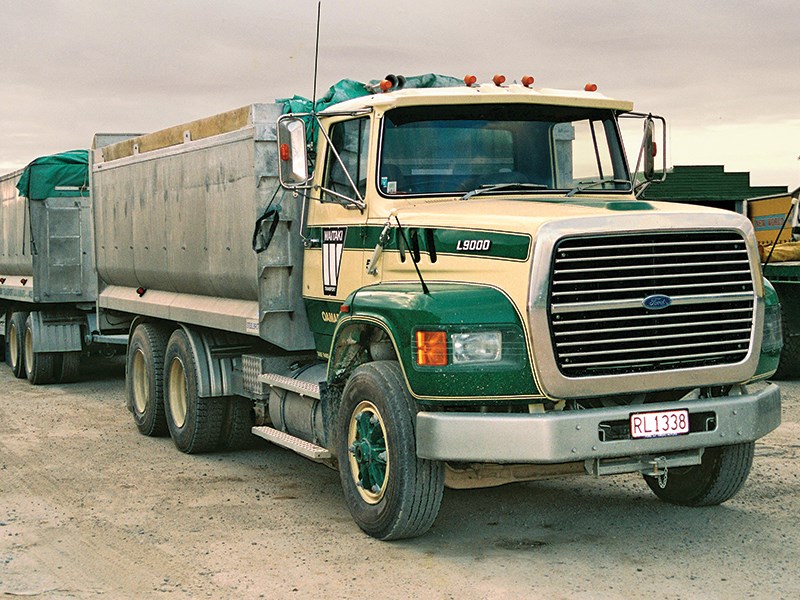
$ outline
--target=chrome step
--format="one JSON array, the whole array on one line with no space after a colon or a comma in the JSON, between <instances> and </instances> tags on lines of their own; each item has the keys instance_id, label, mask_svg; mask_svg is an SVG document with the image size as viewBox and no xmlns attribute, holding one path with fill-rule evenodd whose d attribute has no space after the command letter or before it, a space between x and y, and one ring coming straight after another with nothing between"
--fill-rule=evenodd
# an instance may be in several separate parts
<instances>
[{"instance_id":1,"label":"chrome step","mask_svg":"<svg viewBox=\"0 0 800 600\"><path fill-rule=\"evenodd\" d=\"M258 376L258 381L266 384L270 386L291 391L300 395L316 399L320 399L320 385L299 380L274 373L265 373Z\"/></svg>"},{"instance_id":2,"label":"chrome step","mask_svg":"<svg viewBox=\"0 0 800 600\"><path fill-rule=\"evenodd\" d=\"M257 426L252 428L252 433L275 444L293 451L307 458L317 461L324 461L332 458L331 452L324 448L268 426Z\"/></svg>"}]
</instances>

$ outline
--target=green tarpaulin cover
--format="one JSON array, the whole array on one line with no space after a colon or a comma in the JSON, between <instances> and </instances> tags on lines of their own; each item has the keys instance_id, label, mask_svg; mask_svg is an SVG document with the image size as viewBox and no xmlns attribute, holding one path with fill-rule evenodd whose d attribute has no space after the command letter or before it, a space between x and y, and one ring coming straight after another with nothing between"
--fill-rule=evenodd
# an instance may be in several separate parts
<instances>
[{"instance_id":1,"label":"green tarpaulin cover","mask_svg":"<svg viewBox=\"0 0 800 600\"><path fill-rule=\"evenodd\" d=\"M17 185L20 196L35 200L42 200L53 197L78 196L88 195L88 150L73 150L53 155L39 157L26 166Z\"/></svg>"},{"instance_id":2,"label":"green tarpaulin cover","mask_svg":"<svg viewBox=\"0 0 800 600\"><path fill-rule=\"evenodd\" d=\"M380 81L374 80L369 83L364 83L349 79L343 79L329 88L326 94L313 103L310 99L296 95L292 98L276 100L284 104L283 113L311 113L313 108L315 112L319 112L335 104L363 96L375 94ZM431 73L427 74L407 77L403 89L418 88L454 87L465 85L463 79ZM315 128L309 128L309 137L315 133Z\"/></svg>"},{"instance_id":3,"label":"green tarpaulin cover","mask_svg":"<svg viewBox=\"0 0 800 600\"><path fill-rule=\"evenodd\" d=\"M376 80L366 83L348 79L343 79L329 88L326 94L317 100L315 106L315 112L319 112L335 104L351 99L376 93L376 88L380 82ZM459 78L431 73L422 75L407 77L404 88L429 88L463 86L464 82ZM278 100L276 101L284 103L284 113L296 112L301 113L312 112L312 100L296 95L292 98Z\"/></svg>"}]
</instances>

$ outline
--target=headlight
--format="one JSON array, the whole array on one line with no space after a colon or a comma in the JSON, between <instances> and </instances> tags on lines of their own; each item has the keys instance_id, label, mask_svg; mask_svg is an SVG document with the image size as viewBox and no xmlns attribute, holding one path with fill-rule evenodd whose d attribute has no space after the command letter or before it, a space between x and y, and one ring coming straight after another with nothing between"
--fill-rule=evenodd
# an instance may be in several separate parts
<instances>
[{"instance_id":1,"label":"headlight","mask_svg":"<svg viewBox=\"0 0 800 600\"><path fill-rule=\"evenodd\" d=\"M502 332L494 331L491 332L457 333L451 334L453 364L496 362L502 360Z\"/></svg>"},{"instance_id":2,"label":"headlight","mask_svg":"<svg viewBox=\"0 0 800 600\"><path fill-rule=\"evenodd\" d=\"M762 346L761 351L767 353L772 353L780 351L783 346L782 319L781 318L780 304L773 304L765 306L765 311L764 328Z\"/></svg>"}]
</instances>

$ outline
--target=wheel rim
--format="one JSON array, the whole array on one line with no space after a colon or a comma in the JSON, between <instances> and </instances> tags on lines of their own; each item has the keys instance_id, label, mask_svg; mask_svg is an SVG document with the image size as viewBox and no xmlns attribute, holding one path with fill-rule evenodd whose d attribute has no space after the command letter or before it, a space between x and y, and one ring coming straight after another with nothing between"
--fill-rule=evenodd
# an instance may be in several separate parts
<instances>
[{"instance_id":1,"label":"wheel rim","mask_svg":"<svg viewBox=\"0 0 800 600\"><path fill-rule=\"evenodd\" d=\"M32 334L30 330L26 328L24 338L24 354L26 370L29 372L33 372L33 365L34 357L32 341Z\"/></svg>"},{"instance_id":2,"label":"wheel rim","mask_svg":"<svg viewBox=\"0 0 800 600\"><path fill-rule=\"evenodd\" d=\"M138 414L142 415L145 411L149 402L149 388L147 384L147 376L145 358L142 349L137 349L134 355L131 375L132 379L132 388L134 408Z\"/></svg>"},{"instance_id":3,"label":"wheel rim","mask_svg":"<svg viewBox=\"0 0 800 600\"><path fill-rule=\"evenodd\" d=\"M370 504L377 504L384 496L388 480L389 470L389 461L384 422L380 413L373 403L367 401L362 401L351 414L347 440L351 475L363 500Z\"/></svg>"},{"instance_id":4,"label":"wheel rim","mask_svg":"<svg viewBox=\"0 0 800 600\"><path fill-rule=\"evenodd\" d=\"M170 414L175 425L179 428L183 426L186 420L187 408L187 399L185 379L185 372L183 364L179 358L175 357L170 363L169 374L169 385L168 390Z\"/></svg>"},{"instance_id":5,"label":"wheel rim","mask_svg":"<svg viewBox=\"0 0 800 600\"><path fill-rule=\"evenodd\" d=\"M8 332L9 338L10 363L12 368L16 370L18 365L19 355L18 335L16 326L14 323L10 323Z\"/></svg>"}]
</instances>

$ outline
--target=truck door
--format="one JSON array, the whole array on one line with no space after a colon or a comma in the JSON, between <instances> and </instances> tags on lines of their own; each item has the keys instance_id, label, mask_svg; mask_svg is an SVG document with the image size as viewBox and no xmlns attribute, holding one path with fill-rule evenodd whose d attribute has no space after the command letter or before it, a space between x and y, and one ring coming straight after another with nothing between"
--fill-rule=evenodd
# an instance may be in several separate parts
<instances>
[{"instance_id":1,"label":"truck door","mask_svg":"<svg viewBox=\"0 0 800 600\"><path fill-rule=\"evenodd\" d=\"M335 152L324 141L320 146L321 153L318 157L318 168L322 168L321 189L314 187L308 211L308 229L304 260L304 295L307 304L309 320L316 337L318 352L328 343L333 332L342 302L352 291L364 285L365 271L365 257L364 240L366 213L349 200L360 201L366 194L370 117L362 117L335 122L330 128L329 137Z\"/></svg>"}]
</instances>

